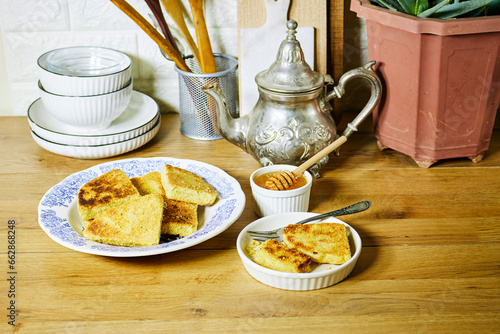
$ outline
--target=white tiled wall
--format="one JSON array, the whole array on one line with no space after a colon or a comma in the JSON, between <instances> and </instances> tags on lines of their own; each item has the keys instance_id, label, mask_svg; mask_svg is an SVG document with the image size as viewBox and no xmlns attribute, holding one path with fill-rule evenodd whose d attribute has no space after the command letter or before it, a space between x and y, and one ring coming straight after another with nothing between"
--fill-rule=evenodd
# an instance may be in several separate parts
<instances>
[{"instance_id":1,"label":"white tiled wall","mask_svg":"<svg viewBox=\"0 0 500 334\"><path fill-rule=\"evenodd\" d=\"M1 29L0 62L0 115L25 115L30 104L39 97L36 84L38 79L36 60L40 55L49 50L62 47L81 45L110 47L124 52L133 58L134 89L152 96L160 105L163 112L176 111L178 104L178 90L177 75L174 69L173 63L164 59L155 43L127 16L123 13L109 0L0 0L0 25ZM214 53L226 53L237 58L238 53L237 30L237 0L205 0L205 14ZM128 0L132 6L148 19L152 16L144 0ZM167 14L165 14L172 32L177 35L176 27ZM186 13L190 13L188 0L181 0ZM195 37L192 21L188 20L188 25Z\"/></svg>"}]
</instances>

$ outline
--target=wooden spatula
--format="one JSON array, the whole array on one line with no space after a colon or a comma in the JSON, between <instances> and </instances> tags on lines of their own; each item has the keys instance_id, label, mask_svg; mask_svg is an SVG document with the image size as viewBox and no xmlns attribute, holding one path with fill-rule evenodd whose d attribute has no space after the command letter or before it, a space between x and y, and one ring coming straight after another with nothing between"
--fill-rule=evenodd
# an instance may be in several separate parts
<instances>
[{"instance_id":1,"label":"wooden spatula","mask_svg":"<svg viewBox=\"0 0 500 334\"><path fill-rule=\"evenodd\" d=\"M194 25L196 30L196 34L198 46L200 54L201 62L201 68L203 73L216 73L217 71L212 50L209 36L204 15L203 10L203 0L189 0L193 17Z\"/></svg>"},{"instance_id":2,"label":"wooden spatula","mask_svg":"<svg viewBox=\"0 0 500 334\"><path fill-rule=\"evenodd\" d=\"M145 0L145 1L156 19L162 31L165 38L180 55L181 53L177 46L175 41L171 33L167 23L165 20L160 3L160 0Z\"/></svg>"},{"instance_id":3,"label":"wooden spatula","mask_svg":"<svg viewBox=\"0 0 500 334\"><path fill-rule=\"evenodd\" d=\"M196 44L189 31L184 18L181 7L178 0L161 0L162 3L166 11L175 23L179 29L182 35L186 41L195 59L201 67L201 61L199 51Z\"/></svg>"},{"instance_id":4,"label":"wooden spatula","mask_svg":"<svg viewBox=\"0 0 500 334\"><path fill-rule=\"evenodd\" d=\"M187 72L192 72L189 68L182 57L166 39L143 17L129 4L124 0L111 0L118 8L128 16L150 37L156 42L159 46L176 64L180 69Z\"/></svg>"}]
</instances>

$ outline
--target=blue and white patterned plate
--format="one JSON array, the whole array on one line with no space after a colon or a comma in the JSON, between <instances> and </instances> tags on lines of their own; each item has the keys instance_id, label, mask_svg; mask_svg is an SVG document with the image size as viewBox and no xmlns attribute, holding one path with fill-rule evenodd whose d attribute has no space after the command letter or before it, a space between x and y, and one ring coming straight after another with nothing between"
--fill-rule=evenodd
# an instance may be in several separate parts
<instances>
[{"instance_id":1,"label":"blue and white patterned plate","mask_svg":"<svg viewBox=\"0 0 500 334\"><path fill-rule=\"evenodd\" d=\"M232 177L217 167L198 161L159 157L157 158L144 158L120 160L101 164L71 175L50 189L41 199L38 210L40 226L53 240L62 245L71 249L86 253L106 256L121 257L132 257L153 255L171 252L187 248L207 240L221 233L239 218L245 206L245 196L239 183ZM152 171L161 171L165 163L188 170L200 176L217 190L219 197L218 201L212 206L200 207L198 212L199 224L198 231L187 237L153 246L137 247L122 247L98 243L84 238L82 234L83 227L77 208L77 196L80 188L89 181L113 169L120 169L130 177L140 176Z\"/></svg>"}]
</instances>

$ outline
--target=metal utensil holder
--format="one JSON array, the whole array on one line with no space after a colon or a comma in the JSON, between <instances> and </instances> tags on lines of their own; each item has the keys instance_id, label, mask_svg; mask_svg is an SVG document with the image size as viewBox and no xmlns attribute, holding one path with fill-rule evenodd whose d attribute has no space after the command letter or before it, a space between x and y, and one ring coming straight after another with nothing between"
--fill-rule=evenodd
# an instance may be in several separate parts
<instances>
[{"instance_id":1,"label":"metal utensil holder","mask_svg":"<svg viewBox=\"0 0 500 334\"><path fill-rule=\"evenodd\" d=\"M239 113L237 108L238 94L236 76L236 72L238 64L236 58L222 54L214 54L214 57L217 69L216 73L203 74L198 64L192 55L185 57L185 61L192 72L186 72L181 70L175 65L175 69L178 74L179 82L179 109L181 125L181 133L190 138L202 140L212 140L222 138L218 129L217 121L216 106L215 100L210 96L202 91L203 88L217 83L221 88L226 98L227 106L232 117L238 117Z\"/></svg>"}]
</instances>

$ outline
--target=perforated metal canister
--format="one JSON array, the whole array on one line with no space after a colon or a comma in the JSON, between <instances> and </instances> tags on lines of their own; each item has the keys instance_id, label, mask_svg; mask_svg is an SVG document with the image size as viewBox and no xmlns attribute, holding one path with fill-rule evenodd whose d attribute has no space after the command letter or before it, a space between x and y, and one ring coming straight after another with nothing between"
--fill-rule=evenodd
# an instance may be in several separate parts
<instances>
[{"instance_id":1,"label":"perforated metal canister","mask_svg":"<svg viewBox=\"0 0 500 334\"><path fill-rule=\"evenodd\" d=\"M208 140L218 139L222 138L217 127L216 103L212 97L205 93L202 89L210 86L216 83L220 86L225 96L228 109L232 117L239 117L238 107L238 92L236 78L237 60L230 56L222 54L214 54L215 61L217 69L216 73L203 74L198 64L192 55L185 58L186 63L192 72L187 72L180 70L176 65L175 69L179 77L179 107L181 126L180 130L182 134L193 139Z\"/></svg>"}]
</instances>

